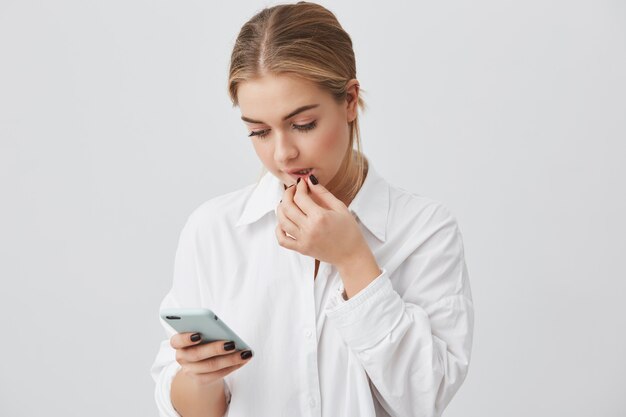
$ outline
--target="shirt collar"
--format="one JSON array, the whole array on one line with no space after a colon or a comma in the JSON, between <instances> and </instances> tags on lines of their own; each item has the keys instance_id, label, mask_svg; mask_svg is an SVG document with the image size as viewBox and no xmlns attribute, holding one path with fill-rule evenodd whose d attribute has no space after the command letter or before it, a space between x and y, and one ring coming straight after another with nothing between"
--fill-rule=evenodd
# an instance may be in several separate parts
<instances>
[{"instance_id":1,"label":"shirt collar","mask_svg":"<svg viewBox=\"0 0 626 417\"><path fill-rule=\"evenodd\" d=\"M357 217L380 241L384 242L386 238L386 228L389 209L389 184L379 174L368 159L368 172L361 187L348 207L351 213ZM283 182L268 171L261 179L253 190L246 202L244 209L235 226L239 226L255 222L271 211L275 212L284 192Z\"/></svg>"}]
</instances>

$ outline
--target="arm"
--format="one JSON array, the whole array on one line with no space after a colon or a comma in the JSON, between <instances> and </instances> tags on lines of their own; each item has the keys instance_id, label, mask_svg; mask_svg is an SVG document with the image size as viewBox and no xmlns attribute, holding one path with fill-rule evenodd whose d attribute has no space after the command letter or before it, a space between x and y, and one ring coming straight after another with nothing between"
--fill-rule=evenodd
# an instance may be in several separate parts
<instances>
[{"instance_id":1,"label":"arm","mask_svg":"<svg viewBox=\"0 0 626 417\"><path fill-rule=\"evenodd\" d=\"M434 209L427 223L421 226L407 238L407 242L386 263L380 275L346 301L339 292L327 309L328 321L338 329L346 344L362 365L368 375L373 394L385 410L393 417L406 416L439 417L465 379L470 361L473 326L473 307L461 236L455 220L448 211L439 206ZM401 267L406 268L394 276L394 287L390 279L391 272Z\"/></svg>"},{"instance_id":2,"label":"arm","mask_svg":"<svg viewBox=\"0 0 626 417\"><path fill-rule=\"evenodd\" d=\"M226 397L223 378L208 387L199 386L182 372L177 372L172 382L171 391L171 400L175 409L181 416L186 417L202 416L203 417L222 417L226 414L227 406Z\"/></svg>"},{"instance_id":3,"label":"arm","mask_svg":"<svg viewBox=\"0 0 626 417\"><path fill-rule=\"evenodd\" d=\"M230 398L230 390L224 378L222 387L214 386L212 390L202 390L196 387L180 372L181 366L176 360L176 350L171 346L170 339L176 332L159 317L161 323L167 337L162 341L159 349L150 371L155 384L154 396L159 417L181 417L177 410L183 412L184 417L197 415L195 410L203 406L196 403L200 396L206 395L206 400L212 399L209 404L216 405L215 414L204 414L221 416L225 413L218 414L224 405L228 409L228 400L219 398L216 391L221 391L221 395ZM160 309L172 307L197 307L207 304L211 304L211 300L206 300L206 291L202 291L198 271L201 266L198 256L197 237L198 222L194 212L188 219L180 234L174 262L174 274L172 287L160 304Z\"/></svg>"}]
</instances>

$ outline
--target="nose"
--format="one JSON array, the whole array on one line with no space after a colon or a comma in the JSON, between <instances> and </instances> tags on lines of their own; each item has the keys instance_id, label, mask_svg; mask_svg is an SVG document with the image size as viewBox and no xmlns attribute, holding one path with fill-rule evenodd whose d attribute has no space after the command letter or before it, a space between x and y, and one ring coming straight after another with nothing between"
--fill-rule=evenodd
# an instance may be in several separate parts
<instances>
[{"instance_id":1,"label":"nose","mask_svg":"<svg viewBox=\"0 0 626 417\"><path fill-rule=\"evenodd\" d=\"M275 137L276 138L275 142L274 157L275 161L281 166L290 165L286 162L297 157L299 152L297 148L288 134L282 133L277 133Z\"/></svg>"}]
</instances>

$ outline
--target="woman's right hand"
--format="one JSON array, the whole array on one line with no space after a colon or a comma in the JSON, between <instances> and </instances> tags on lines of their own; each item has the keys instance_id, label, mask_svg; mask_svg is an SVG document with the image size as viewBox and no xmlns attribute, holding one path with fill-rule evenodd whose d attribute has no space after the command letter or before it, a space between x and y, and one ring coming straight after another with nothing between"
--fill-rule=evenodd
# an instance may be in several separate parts
<instances>
[{"instance_id":1,"label":"woman's right hand","mask_svg":"<svg viewBox=\"0 0 626 417\"><path fill-rule=\"evenodd\" d=\"M252 352L248 350L244 351L234 351L234 342L225 341L218 341L200 344L200 338L195 342L191 337L194 333L189 332L187 333L178 333L172 336L170 340L170 344L176 351L176 360L181 366L181 372L201 386L208 386L220 381L227 375L249 362L252 356ZM232 350L227 350L228 346L232 346ZM250 355L245 360L242 356Z\"/></svg>"}]
</instances>

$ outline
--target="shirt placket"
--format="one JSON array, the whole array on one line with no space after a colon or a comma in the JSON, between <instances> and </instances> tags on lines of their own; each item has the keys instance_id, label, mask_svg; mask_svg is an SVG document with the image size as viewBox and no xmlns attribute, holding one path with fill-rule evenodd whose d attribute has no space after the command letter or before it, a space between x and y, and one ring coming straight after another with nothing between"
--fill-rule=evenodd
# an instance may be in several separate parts
<instances>
[{"instance_id":1,"label":"shirt placket","mask_svg":"<svg viewBox=\"0 0 626 417\"><path fill-rule=\"evenodd\" d=\"M316 300L315 293L315 281L320 278L322 271L322 263L318 272L318 278L314 281L313 276L315 268L315 259L311 257L294 252L298 256L302 274L299 278L303 280L305 292L303 299L303 304L305 321L302 330L302 336L304 341L307 369L306 375L308 392L302 397L306 404L304 408L310 410L310 416L321 417L321 398L318 369L317 322Z\"/></svg>"}]
</instances>

